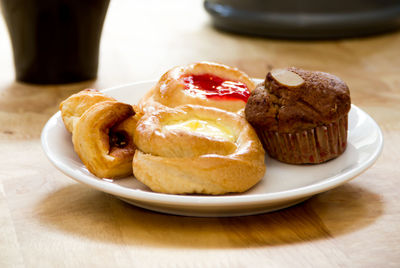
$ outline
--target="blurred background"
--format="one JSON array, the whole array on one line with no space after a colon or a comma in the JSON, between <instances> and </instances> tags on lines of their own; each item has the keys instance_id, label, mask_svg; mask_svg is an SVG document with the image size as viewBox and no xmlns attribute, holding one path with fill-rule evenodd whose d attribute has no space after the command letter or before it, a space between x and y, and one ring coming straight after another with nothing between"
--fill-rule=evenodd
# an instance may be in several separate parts
<instances>
[{"instance_id":1,"label":"blurred background","mask_svg":"<svg viewBox=\"0 0 400 268\"><path fill-rule=\"evenodd\" d=\"M210 10L210 4L217 4L221 7L221 2L233 6L257 1L210 1L194 0L189 1L177 0L164 1L152 0L144 1L112 0L109 4L103 27L99 52L99 65L97 79L76 83L44 86L15 82L15 74L11 42L4 19L0 19L0 95L0 106L4 110L21 110L44 111L34 136L38 136L41 128L49 116L56 111L60 101L72 93L87 87L102 89L138 81L158 79L163 73L174 66L205 60L218 62L237 67L255 78L264 78L268 70L278 67L295 66L307 69L329 72L341 77L350 86L353 103L372 111L380 102L383 96L390 96L395 88L400 88L400 59L399 55L400 35L398 31L390 31L382 34L342 39L336 37L332 39L322 38L272 38L258 35L240 34L221 30L220 26L214 27L220 17ZM392 26L400 21L388 16ZM385 101L397 103L397 97L392 97ZM371 15L372 0L366 0L369 9ZM267 12L264 4L256 12ZM393 1L376 1L380 3L393 4ZM235 13L224 13L228 19L231 14L235 18ZM385 7L376 11L388 11ZM299 19L299 13L293 17ZM293 13L293 9L285 12ZM397 10L393 9L392 16ZM299 4L298 8L305 8ZM363 1L354 1L359 4ZM296 27L305 27L305 24Z\"/></svg>"},{"instance_id":2,"label":"blurred background","mask_svg":"<svg viewBox=\"0 0 400 268\"><path fill-rule=\"evenodd\" d=\"M389 46L397 46L398 38L393 34L356 39L336 39L345 36L357 36L396 29L400 23L400 5L397 1L389 0L325 1L301 1L285 0L277 2L273 1L196 0L186 1L179 0L163 1L150 0L146 1L112 0L110 3L105 21L101 40L98 79L95 83L100 88L142 80L158 78L162 73L173 66L203 60L215 61L239 67L254 77L264 77L267 70L273 67L294 65L305 68L336 72L345 78L363 69L374 70L377 61L386 61L385 55L374 56ZM12 81L15 74L13 66L12 49L4 20L0 20L0 43L1 81ZM282 38L275 39L260 37L260 35ZM9 0L3 0L3 4L13 2ZM240 35L232 32L243 33L248 35Z\"/></svg>"}]
</instances>

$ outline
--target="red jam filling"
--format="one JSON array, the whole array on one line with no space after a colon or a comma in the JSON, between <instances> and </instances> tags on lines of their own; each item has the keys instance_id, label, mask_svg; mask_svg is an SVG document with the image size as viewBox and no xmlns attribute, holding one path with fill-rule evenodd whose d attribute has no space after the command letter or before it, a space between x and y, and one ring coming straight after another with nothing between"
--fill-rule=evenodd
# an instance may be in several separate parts
<instances>
[{"instance_id":1,"label":"red jam filling","mask_svg":"<svg viewBox=\"0 0 400 268\"><path fill-rule=\"evenodd\" d=\"M226 80L214 75L208 74L203 74L201 75L187 75L180 78L185 84L185 90L187 90L193 94L200 94L204 95L208 98L212 99L235 100L241 100L247 103L250 93L245 83Z\"/></svg>"}]
</instances>

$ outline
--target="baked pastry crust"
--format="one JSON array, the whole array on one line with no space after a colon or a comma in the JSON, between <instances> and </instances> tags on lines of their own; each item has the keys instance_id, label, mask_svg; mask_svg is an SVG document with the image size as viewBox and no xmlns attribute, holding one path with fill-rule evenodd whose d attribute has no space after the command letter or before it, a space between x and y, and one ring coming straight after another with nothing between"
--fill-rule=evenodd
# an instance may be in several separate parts
<instances>
[{"instance_id":1,"label":"baked pastry crust","mask_svg":"<svg viewBox=\"0 0 400 268\"><path fill-rule=\"evenodd\" d=\"M201 94L194 94L185 89L185 84L181 78L186 75L194 75L211 74L229 81L236 81L245 84L247 88L250 92L254 90L255 86L254 82L243 72L235 68L220 64L208 62L200 62L185 66L181 66L173 68L164 74L157 83L144 97L139 103L138 107L146 112L151 112L160 108L160 106L175 107L187 104L200 105L210 107L214 107L233 112L237 112L245 107L246 102L242 100L236 99L222 100L224 99L211 99Z\"/></svg>"},{"instance_id":2,"label":"baked pastry crust","mask_svg":"<svg viewBox=\"0 0 400 268\"><path fill-rule=\"evenodd\" d=\"M113 98L93 89L86 89L72 95L60 104L61 116L68 131L72 132L72 139L74 146L76 152L89 171L98 177L103 178L115 178L128 176L132 174L132 167L131 165L135 149L133 141L133 132L136 126L137 118L134 110L132 106L124 103L118 102Z\"/></svg>"},{"instance_id":3,"label":"baked pastry crust","mask_svg":"<svg viewBox=\"0 0 400 268\"><path fill-rule=\"evenodd\" d=\"M62 119L67 130L72 133L76 122L85 111L93 105L100 102L107 101L116 101L115 99L100 92L94 89L86 89L72 95L62 102L59 107L61 112Z\"/></svg>"},{"instance_id":4,"label":"baked pastry crust","mask_svg":"<svg viewBox=\"0 0 400 268\"><path fill-rule=\"evenodd\" d=\"M137 147L133 160L133 172L136 178L156 192L175 194L197 193L202 194L223 194L233 192L243 192L255 185L263 176L265 172L264 158L265 154L261 144L254 130L244 118L238 114L208 107L192 105L184 105L175 109L165 108L144 115L137 123L136 131L134 133L134 141ZM169 128L168 126L187 122L190 120L198 120L208 122L227 133L226 137L221 137L179 128Z\"/></svg>"},{"instance_id":5,"label":"baked pastry crust","mask_svg":"<svg viewBox=\"0 0 400 268\"><path fill-rule=\"evenodd\" d=\"M124 103L113 101L104 101L96 104L87 109L80 118L76 121L72 137L74 148L76 152L89 171L98 177L103 178L115 178L128 176L132 174L132 160L135 149L132 133L136 125L136 120L134 111L132 106Z\"/></svg>"}]
</instances>

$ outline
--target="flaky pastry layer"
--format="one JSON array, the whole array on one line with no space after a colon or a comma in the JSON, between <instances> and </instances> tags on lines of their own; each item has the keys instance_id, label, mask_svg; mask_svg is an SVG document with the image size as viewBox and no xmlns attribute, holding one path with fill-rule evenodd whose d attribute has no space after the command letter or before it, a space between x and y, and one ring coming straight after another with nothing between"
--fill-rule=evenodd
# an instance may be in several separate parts
<instances>
[{"instance_id":1,"label":"flaky pastry layer","mask_svg":"<svg viewBox=\"0 0 400 268\"><path fill-rule=\"evenodd\" d=\"M96 104L92 106L77 120L72 137L75 151L90 172L101 178L115 178L129 176L132 172L132 167L131 163L135 149L133 142L132 132L136 124L134 116L134 111L131 105L114 101L104 101Z\"/></svg>"},{"instance_id":2,"label":"flaky pastry layer","mask_svg":"<svg viewBox=\"0 0 400 268\"><path fill-rule=\"evenodd\" d=\"M214 107L233 112L237 112L245 107L246 102L241 100L233 100L211 99L201 94L190 94L185 88L185 84L180 78L185 75L194 75L211 74L224 79L234 81L240 82L246 85L250 92L254 90L255 86L254 82L243 72L235 68L216 63L208 62L201 62L183 66L175 67L164 74L157 83L144 97L139 103L138 107L146 111L153 111L158 109L162 106L172 107L171 108L187 104L200 105L210 107Z\"/></svg>"},{"instance_id":3,"label":"flaky pastry layer","mask_svg":"<svg viewBox=\"0 0 400 268\"><path fill-rule=\"evenodd\" d=\"M197 193L214 195L235 192L243 192L255 185L263 176L265 172L264 156L265 154L261 144L255 132L248 122L241 115L214 108L194 105L184 105L173 109L167 108L158 110L152 113L145 114L137 123L136 131L134 133L134 141L137 147L133 160L133 172L136 178L156 192L176 194ZM184 124L190 120L197 120L203 124L208 121L213 127L220 128L222 133L227 133L226 137L212 134L208 135L203 131L199 132L195 129L177 129L166 127L176 124Z\"/></svg>"},{"instance_id":4,"label":"flaky pastry layer","mask_svg":"<svg viewBox=\"0 0 400 268\"><path fill-rule=\"evenodd\" d=\"M72 134L72 140L74 145L74 149L81 160L91 173L101 178L115 178L128 176L132 174L132 161L135 149L133 141L133 132L136 126L137 121L133 107L128 104L117 102L115 99L95 90L82 90L82 91L72 95L60 104L61 113L65 126Z\"/></svg>"},{"instance_id":5,"label":"flaky pastry layer","mask_svg":"<svg viewBox=\"0 0 400 268\"><path fill-rule=\"evenodd\" d=\"M67 130L72 133L76 122L85 111L95 104L100 102L107 101L116 101L115 99L100 92L96 90L92 89L86 89L72 95L62 102L61 101L60 107L61 115L64 123Z\"/></svg>"}]
</instances>

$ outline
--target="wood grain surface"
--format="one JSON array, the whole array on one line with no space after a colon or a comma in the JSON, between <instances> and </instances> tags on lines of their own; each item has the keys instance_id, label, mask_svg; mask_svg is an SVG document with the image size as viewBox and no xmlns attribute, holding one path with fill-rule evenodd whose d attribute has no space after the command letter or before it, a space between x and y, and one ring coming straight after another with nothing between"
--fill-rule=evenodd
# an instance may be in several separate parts
<instances>
[{"instance_id":1,"label":"wood grain surface","mask_svg":"<svg viewBox=\"0 0 400 268\"><path fill-rule=\"evenodd\" d=\"M75 84L54 86L29 85L15 82L11 47L4 21L0 21L0 267L400 267L400 174L399 170L400 150L400 32L367 38L330 41L300 41L276 40L228 34L213 29L200 1L133 1L113 0L110 5L103 32L98 80ZM129 205L111 196L77 183L62 174L46 158L40 144L41 129L52 114L57 111L58 103L67 96L86 87L105 88L141 80L155 79L172 66L190 63L202 60L210 60L238 67L253 77L263 78L268 70L274 67L294 66L333 73L347 82L351 90L352 102L366 111L376 120L384 132L385 146L381 156L375 165L351 182L335 189L318 195L299 205L280 211L261 215L231 218L197 218L166 215L149 211Z\"/></svg>"}]
</instances>

